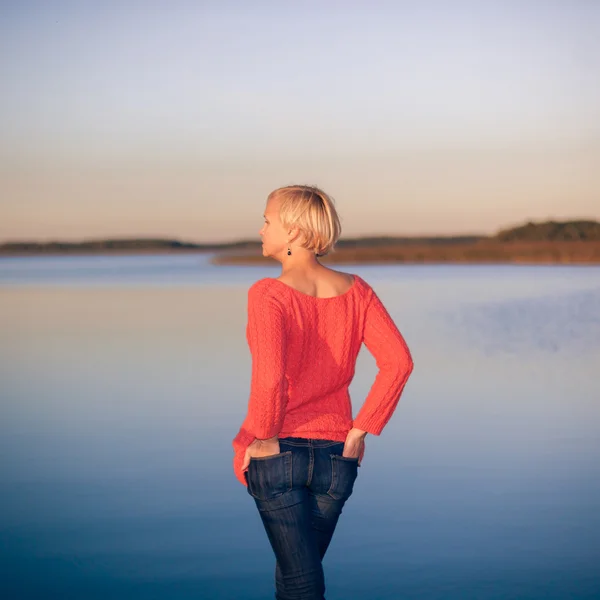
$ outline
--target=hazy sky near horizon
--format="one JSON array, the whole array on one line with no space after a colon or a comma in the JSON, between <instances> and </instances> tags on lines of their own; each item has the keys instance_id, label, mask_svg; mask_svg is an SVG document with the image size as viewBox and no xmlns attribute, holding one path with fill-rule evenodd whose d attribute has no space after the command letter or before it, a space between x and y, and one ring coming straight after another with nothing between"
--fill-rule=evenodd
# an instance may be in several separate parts
<instances>
[{"instance_id":1,"label":"hazy sky near horizon","mask_svg":"<svg viewBox=\"0 0 600 600\"><path fill-rule=\"evenodd\" d=\"M0 241L139 236L173 237L193 241L223 241L258 237L266 195L274 188L292 183L319 184L335 198L345 236L368 234L486 233L531 219L600 218L600 2L589 0L426 1L279 1L49 2L0 2Z\"/></svg>"}]
</instances>

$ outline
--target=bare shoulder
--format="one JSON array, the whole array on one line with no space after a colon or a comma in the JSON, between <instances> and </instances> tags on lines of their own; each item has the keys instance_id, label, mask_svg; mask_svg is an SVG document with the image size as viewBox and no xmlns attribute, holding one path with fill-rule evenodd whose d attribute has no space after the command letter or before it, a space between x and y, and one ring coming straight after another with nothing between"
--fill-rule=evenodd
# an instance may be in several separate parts
<instances>
[{"instance_id":1,"label":"bare shoulder","mask_svg":"<svg viewBox=\"0 0 600 600\"><path fill-rule=\"evenodd\" d=\"M346 293L354 286L357 281L357 276L351 273L328 268L323 278L325 283L326 292L325 296L335 295L341 295Z\"/></svg>"},{"instance_id":2,"label":"bare shoulder","mask_svg":"<svg viewBox=\"0 0 600 600\"><path fill-rule=\"evenodd\" d=\"M353 274L324 267L319 274L310 278L299 276L280 276L277 280L302 293L313 296L325 298L340 295L345 293L356 283L356 279Z\"/></svg>"},{"instance_id":3,"label":"bare shoulder","mask_svg":"<svg viewBox=\"0 0 600 600\"><path fill-rule=\"evenodd\" d=\"M335 270L326 267L324 271L318 279L314 279L311 281L317 281L319 280L335 286L335 285L339 286L350 285L355 281L353 274ZM292 285L306 281L305 279L281 276L274 279L290 285Z\"/></svg>"},{"instance_id":4,"label":"bare shoulder","mask_svg":"<svg viewBox=\"0 0 600 600\"><path fill-rule=\"evenodd\" d=\"M336 271L332 270L333 274L334 272L338 278L339 283L346 286L347 289L355 285L366 288L370 288L369 284L357 274L353 273L349 273L341 271Z\"/></svg>"},{"instance_id":5,"label":"bare shoulder","mask_svg":"<svg viewBox=\"0 0 600 600\"><path fill-rule=\"evenodd\" d=\"M339 271L333 269L329 269L330 273L329 274L332 283L344 286L344 284L347 286L351 286L355 281L355 275L347 272Z\"/></svg>"}]
</instances>

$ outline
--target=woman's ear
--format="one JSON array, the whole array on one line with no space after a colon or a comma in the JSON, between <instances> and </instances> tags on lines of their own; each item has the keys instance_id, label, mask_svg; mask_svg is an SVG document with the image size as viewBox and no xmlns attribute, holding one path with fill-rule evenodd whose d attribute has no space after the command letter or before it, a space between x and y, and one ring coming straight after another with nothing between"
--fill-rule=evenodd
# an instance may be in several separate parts
<instances>
[{"instance_id":1,"label":"woman's ear","mask_svg":"<svg viewBox=\"0 0 600 600\"><path fill-rule=\"evenodd\" d=\"M291 228L288 230L288 234L290 242L295 242L299 238L301 233L299 228L297 227L293 227L295 228Z\"/></svg>"}]
</instances>

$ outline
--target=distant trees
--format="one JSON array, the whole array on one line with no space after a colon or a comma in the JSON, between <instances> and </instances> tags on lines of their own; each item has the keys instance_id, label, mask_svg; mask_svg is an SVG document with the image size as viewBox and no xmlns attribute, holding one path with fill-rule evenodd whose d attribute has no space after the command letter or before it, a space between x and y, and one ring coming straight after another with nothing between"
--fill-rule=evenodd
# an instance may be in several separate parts
<instances>
[{"instance_id":1,"label":"distant trees","mask_svg":"<svg viewBox=\"0 0 600 600\"><path fill-rule=\"evenodd\" d=\"M529 222L522 226L501 230L495 237L500 241L506 242L521 241L600 241L600 223L590 220L578 220L562 222L550 221L538 223Z\"/></svg>"}]
</instances>

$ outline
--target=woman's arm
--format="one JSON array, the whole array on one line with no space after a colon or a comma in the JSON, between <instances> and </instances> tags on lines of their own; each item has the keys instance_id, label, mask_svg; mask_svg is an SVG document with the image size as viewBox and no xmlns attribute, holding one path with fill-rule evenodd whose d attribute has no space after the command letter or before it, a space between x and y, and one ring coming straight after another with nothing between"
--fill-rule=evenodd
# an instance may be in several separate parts
<instances>
[{"instance_id":1,"label":"woman's arm","mask_svg":"<svg viewBox=\"0 0 600 600\"><path fill-rule=\"evenodd\" d=\"M366 311L363 340L368 349L374 357L379 370L372 386L364 402L353 423L354 428L376 435L379 435L391 417L397 405L405 385L413 369L413 361L406 342L386 309L376 293L372 290L372 296Z\"/></svg>"},{"instance_id":2,"label":"woman's arm","mask_svg":"<svg viewBox=\"0 0 600 600\"><path fill-rule=\"evenodd\" d=\"M252 358L252 370L246 427L254 437L267 443L276 441L284 421L287 402L287 381L285 375L286 351L286 334L283 310L277 299L270 296L263 280L252 285L248 293L248 313L247 336Z\"/></svg>"}]
</instances>

